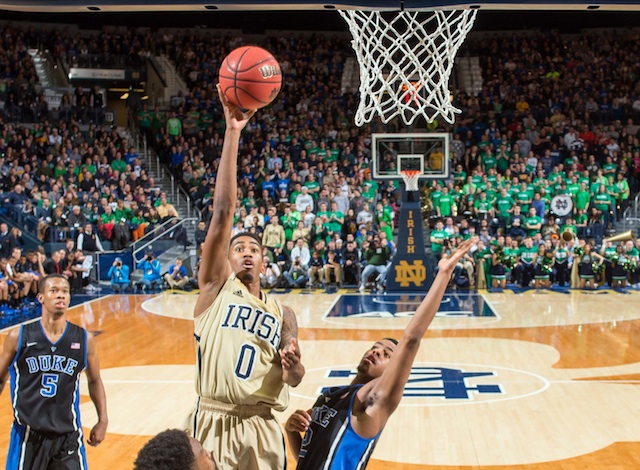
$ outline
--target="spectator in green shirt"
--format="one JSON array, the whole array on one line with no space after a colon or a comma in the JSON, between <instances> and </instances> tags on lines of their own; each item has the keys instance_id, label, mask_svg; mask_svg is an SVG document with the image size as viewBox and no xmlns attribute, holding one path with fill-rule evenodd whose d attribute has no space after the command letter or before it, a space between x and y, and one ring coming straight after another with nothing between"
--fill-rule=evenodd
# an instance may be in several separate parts
<instances>
[{"instance_id":1,"label":"spectator in green shirt","mask_svg":"<svg viewBox=\"0 0 640 470\"><path fill-rule=\"evenodd\" d=\"M167 134L174 144L182 134L182 124L180 120L177 116L175 112L171 112L171 117L167 120L166 125L166 130Z\"/></svg>"},{"instance_id":2,"label":"spectator in green shirt","mask_svg":"<svg viewBox=\"0 0 640 470\"><path fill-rule=\"evenodd\" d=\"M342 232L345 217L343 213L338 210L338 204L335 202L331 202L331 210L328 214L328 229L330 234L341 234Z\"/></svg>"},{"instance_id":3,"label":"spectator in green shirt","mask_svg":"<svg viewBox=\"0 0 640 470\"><path fill-rule=\"evenodd\" d=\"M386 274L387 264L391 257L391 249L389 248L387 240L383 240L377 235L375 235L371 242L367 241L364 242L362 247L364 255L364 259L368 262L363 270L359 290L364 291L368 278L375 272L380 273L376 281L379 285L384 283L384 278Z\"/></svg>"},{"instance_id":4,"label":"spectator in green shirt","mask_svg":"<svg viewBox=\"0 0 640 470\"><path fill-rule=\"evenodd\" d=\"M125 206L125 200L118 200L116 209L114 212L116 220L119 221L124 218L126 222L130 222L133 216L133 214L131 210Z\"/></svg>"},{"instance_id":5,"label":"spectator in green shirt","mask_svg":"<svg viewBox=\"0 0 640 470\"><path fill-rule=\"evenodd\" d=\"M442 190L442 194L439 199L436 208L437 215L440 217L449 217L452 213L452 209L454 201L453 197L449 193L449 188L445 186Z\"/></svg>"},{"instance_id":6,"label":"spectator in green shirt","mask_svg":"<svg viewBox=\"0 0 640 470\"><path fill-rule=\"evenodd\" d=\"M439 200L442 195L442 189L439 183L435 182L432 190L429 195L430 200L432 205L432 212L433 214L437 214L437 209L439 206Z\"/></svg>"},{"instance_id":7,"label":"spectator in green shirt","mask_svg":"<svg viewBox=\"0 0 640 470\"><path fill-rule=\"evenodd\" d=\"M524 228L526 229L528 237L532 237L539 233L542 227L542 218L538 216L534 207L529 207L528 215L525 219Z\"/></svg>"},{"instance_id":8,"label":"spectator in green shirt","mask_svg":"<svg viewBox=\"0 0 640 470\"><path fill-rule=\"evenodd\" d=\"M575 195L575 203L576 209L581 209L586 212L589 207L590 203L591 196L589 192L586 187L586 182L580 183L580 188L579 192Z\"/></svg>"},{"instance_id":9,"label":"spectator in green shirt","mask_svg":"<svg viewBox=\"0 0 640 470\"><path fill-rule=\"evenodd\" d=\"M569 231L573 234L574 238L578 236L578 231L576 225L574 225L574 220L570 217L569 217L565 220L565 224L562 227L560 231L561 234L565 232L565 231Z\"/></svg>"},{"instance_id":10,"label":"spectator in green shirt","mask_svg":"<svg viewBox=\"0 0 640 470\"><path fill-rule=\"evenodd\" d=\"M507 225L514 207L515 203L512 198L508 195L507 191L504 187L500 192L500 196L497 198L496 203L497 215L499 222L500 226L505 229Z\"/></svg>"},{"instance_id":11,"label":"spectator in green shirt","mask_svg":"<svg viewBox=\"0 0 640 470\"><path fill-rule=\"evenodd\" d=\"M617 179L615 185L617 186L619 193L619 206L618 217L620 218L624 212L628 205L630 194L630 188L628 182L623 173L617 173Z\"/></svg>"},{"instance_id":12,"label":"spectator in green shirt","mask_svg":"<svg viewBox=\"0 0 640 470\"><path fill-rule=\"evenodd\" d=\"M612 204L611 199L604 185L600 185L598 192L593 199L594 206L597 210L602 212L603 220L606 228L610 225L611 221L611 217L610 212Z\"/></svg>"},{"instance_id":13,"label":"spectator in green shirt","mask_svg":"<svg viewBox=\"0 0 640 470\"><path fill-rule=\"evenodd\" d=\"M602 171L605 177L615 177L615 176L617 172L617 166L613 161L612 157L607 155L606 159L606 163L602 166Z\"/></svg>"},{"instance_id":14,"label":"spectator in green shirt","mask_svg":"<svg viewBox=\"0 0 640 470\"><path fill-rule=\"evenodd\" d=\"M100 217L100 229L105 233L108 240L111 240L112 236L113 229L115 225L117 218L110 205L107 204L105 207L105 211Z\"/></svg>"},{"instance_id":15,"label":"spectator in green shirt","mask_svg":"<svg viewBox=\"0 0 640 470\"><path fill-rule=\"evenodd\" d=\"M610 209L611 209L613 220L618 220L618 211L620 196L620 192L617 185L614 182L614 176L612 175L608 177L608 184L606 187L606 193L609 195L611 203Z\"/></svg>"},{"instance_id":16,"label":"spectator in green shirt","mask_svg":"<svg viewBox=\"0 0 640 470\"><path fill-rule=\"evenodd\" d=\"M474 195L476 192L476 185L473 181L473 177L468 175L466 184L463 185L463 193L466 195Z\"/></svg>"},{"instance_id":17,"label":"spectator in green shirt","mask_svg":"<svg viewBox=\"0 0 640 470\"><path fill-rule=\"evenodd\" d=\"M314 174L310 173L307 178L303 186L308 188L308 193L312 196L314 200L317 199L319 193L321 189L320 184L317 182Z\"/></svg>"},{"instance_id":18,"label":"spectator in green shirt","mask_svg":"<svg viewBox=\"0 0 640 470\"><path fill-rule=\"evenodd\" d=\"M514 269L513 273L517 283L524 287L528 287L534 276L534 267L538 251L538 247L533 247L533 239L530 237L525 237L523 246L520 248L519 257L519 263Z\"/></svg>"},{"instance_id":19,"label":"spectator in green shirt","mask_svg":"<svg viewBox=\"0 0 640 470\"><path fill-rule=\"evenodd\" d=\"M486 220L489 216L492 211L492 207L491 203L487 197L486 192L482 191L480 194L479 198L475 200L473 205L476 216L480 219Z\"/></svg>"},{"instance_id":20,"label":"spectator in green shirt","mask_svg":"<svg viewBox=\"0 0 640 470\"><path fill-rule=\"evenodd\" d=\"M435 230L432 231L430 235L431 247L432 252L437 260L441 258L443 250L444 243L449 237L446 231L444 231L444 225L442 221L438 220L435 225Z\"/></svg>"},{"instance_id":21,"label":"spectator in green shirt","mask_svg":"<svg viewBox=\"0 0 640 470\"><path fill-rule=\"evenodd\" d=\"M126 166L127 166L126 162L122 159L122 155L121 152L116 152L115 158L114 159L111 163L111 168L115 171L122 173L126 171Z\"/></svg>"}]
</instances>

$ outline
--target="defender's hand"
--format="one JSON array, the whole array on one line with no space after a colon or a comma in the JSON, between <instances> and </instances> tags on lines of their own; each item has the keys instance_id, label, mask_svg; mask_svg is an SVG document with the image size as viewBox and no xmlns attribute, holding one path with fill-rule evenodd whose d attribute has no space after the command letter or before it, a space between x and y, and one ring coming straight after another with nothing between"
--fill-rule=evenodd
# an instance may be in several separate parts
<instances>
[{"instance_id":1,"label":"defender's hand","mask_svg":"<svg viewBox=\"0 0 640 470\"><path fill-rule=\"evenodd\" d=\"M311 417L309 413L311 410L307 411L303 410L296 410L288 419L285 425L285 430L289 432L296 432L305 433L309 427L311 423Z\"/></svg>"},{"instance_id":2,"label":"defender's hand","mask_svg":"<svg viewBox=\"0 0 640 470\"><path fill-rule=\"evenodd\" d=\"M472 239L465 241L459 245L457 249L451 255L445 256L439 261L438 266L440 272L444 272L451 273L454 269L459 260L470 250L473 245Z\"/></svg>"}]
</instances>

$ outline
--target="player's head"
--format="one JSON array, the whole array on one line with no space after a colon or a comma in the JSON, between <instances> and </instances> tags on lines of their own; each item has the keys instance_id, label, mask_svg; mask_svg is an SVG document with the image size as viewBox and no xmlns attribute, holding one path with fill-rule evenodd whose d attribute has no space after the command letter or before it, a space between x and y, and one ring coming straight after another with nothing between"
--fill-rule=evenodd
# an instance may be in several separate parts
<instances>
[{"instance_id":1,"label":"player's head","mask_svg":"<svg viewBox=\"0 0 640 470\"><path fill-rule=\"evenodd\" d=\"M70 286L69 282L65 276L61 274L50 274L40 279L38 286L38 299L43 307L43 314L45 311L54 314L61 315L65 313L69 306L70 300Z\"/></svg>"},{"instance_id":2,"label":"player's head","mask_svg":"<svg viewBox=\"0 0 640 470\"><path fill-rule=\"evenodd\" d=\"M244 232L235 235L231 238L229 248L229 260L233 270L237 276L243 283L248 284L258 279L263 268L262 253L262 245L260 237L253 233Z\"/></svg>"},{"instance_id":3,"label":"player's head","mask_svg":"<svg viewBox=\"0 0 640 470\"><path fill-rule=\"evenodd\" d=\"M147 442L140 451L134 463L134 470L210 470L215 468L210 452L204 450L199 442L182 431L177 429L169 429L160 433Z\"/></svg>"},{"instance_id":4,"label":"player's head","mask_svg":"<svg viewBox=\"0 0 640 470\"><path fill-rule=\"evenodd\" d=\"M381 376L389 362L396 348L398 341L392 338L384 338L375 343L363 356L357 368L358 374L358 380L366 383L371 380Z\"/></svg>"}]
</instances>

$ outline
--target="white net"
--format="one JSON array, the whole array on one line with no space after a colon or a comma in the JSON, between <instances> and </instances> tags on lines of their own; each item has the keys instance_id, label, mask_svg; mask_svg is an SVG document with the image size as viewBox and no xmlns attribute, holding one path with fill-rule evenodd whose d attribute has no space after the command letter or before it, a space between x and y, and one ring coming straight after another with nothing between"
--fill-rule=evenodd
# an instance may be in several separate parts
<instances>
[{"instance_id":1,"label":"white net","mask_svg":"<svg viewBox=\"0 0 640 470\"><path fill-rule=\"evenodd\" d=\"M404 181L406 191L418 191L418 186L419 178L422 172L415 170L406 170L401 172L401 175Z\"/></svg>"},{"instance_id":2,"label":"white net","mask_svg":"<svg viewBox=\"0 0 640 470\"><path fill-rule=\"evenodd\" d=\"M449 123L454 123L454 114L461 112L452 105L448 85L456 53L473 26L477 10L421 11L390 12L355 10L341 10L340 14L348 24L353 37L352 45L360 66L360 101L354 123L359 126L371 121L376 113L385 124L397 116L401 116L406 125L411 125L418 116L423 116L430 124L439 115Z\"/></svg>"}]
</instances>

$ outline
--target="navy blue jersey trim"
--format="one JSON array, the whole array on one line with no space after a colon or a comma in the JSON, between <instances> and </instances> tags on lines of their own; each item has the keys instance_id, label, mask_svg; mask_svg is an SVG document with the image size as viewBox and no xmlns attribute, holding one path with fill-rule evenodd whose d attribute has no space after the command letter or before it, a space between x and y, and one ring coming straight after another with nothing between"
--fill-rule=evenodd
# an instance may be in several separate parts
<instances>
[{"instance_id":1,"label":"navy blue jersey trim","mask_svg":"<svg viewBox=\"0 0 640 470\"><path fill-rule=\"evenodd\" d=\"M38 324L43 335L46 340L53 346L57 346L60 342L66 335L69 329L69 322L67 321L66 323L65 330L59 339L54 343L51 342L51 341L44 330L41 319L40 321L39 319Z\"/></svg>"},{"instance_id":2,"label":"navy blue jersey trim","mask_svg":"<svg viewBox=\"0 0 640 470\"><path fill-rule=\"evenodd\" d=\"M16 363L20 355L22 349L22 345L23 331L25 325L24 324L20 326L20 327L16 353L13 359L12 364Z\"/></svg>"},{"instance_id":3,"label":"navy blue jersey trim","mask_svg":"<svg viewBox=\"0 0 640 470\"><path fill-rule=\"evenodd\" d=\"M86 329L83 329L84 335L84 369L88 369L88 333Z\"/></svg>"}]
</instances>

